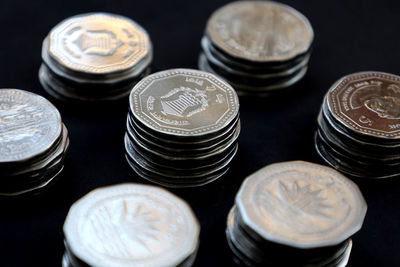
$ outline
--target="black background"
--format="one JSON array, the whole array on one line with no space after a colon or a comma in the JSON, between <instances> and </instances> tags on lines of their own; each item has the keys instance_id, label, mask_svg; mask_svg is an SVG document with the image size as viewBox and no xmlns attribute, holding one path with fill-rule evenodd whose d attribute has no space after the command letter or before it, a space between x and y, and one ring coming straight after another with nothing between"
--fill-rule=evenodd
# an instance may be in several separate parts
<instances>
[{"instance_id":1,"label":"black background","mask_svg":"<svg viewBox=\"0 0 400 267\"><path fill-rule=\"evenodd\" d=\"M0 200L0 266L60 266L63 249L62 225L71 204L96 187L125 182L135 182L144 183L129 167L124 157L123 139L128 101L98 105L69 105L56 101L44 92L39 83L37 73L42 60L40 55L42 40L53 26L65 18L80 13L96 11L106 11L130 17L147 29L154 45L153 71L179 67L196 68L201 39L207 19L211 12L228 1L217 0L201 1L103 1L70 0L61 2L37 0L33 1L0 0L0 87L25 89L47 97L58 107L70 132L71 148L60 182L46 194L32 199L20 200ZM218 181L204 187L172 191L188 201L197 215L201 224L200 248L196 262L196 266L231 266L231 262L224 234L226 216L233 203L235 195L243 179L248 175L269 163L298 159L323 163L314 150L313 135L316 128L316 117L324 94L333 82L342 76L356 71L375 70L399 74L400 24L400 6L397 0L335 1L331 0L284 1L308 17L315 31L314 48L307 76L288 93L267 98L241 98L242 133L240 137L238 154L229 173ZM354 238L354 244L349 266L400 266L400 242L400 182L396 179L377 181L357 181L368 204L368 211L363 228Z\"/></svg>"}]
</instances>

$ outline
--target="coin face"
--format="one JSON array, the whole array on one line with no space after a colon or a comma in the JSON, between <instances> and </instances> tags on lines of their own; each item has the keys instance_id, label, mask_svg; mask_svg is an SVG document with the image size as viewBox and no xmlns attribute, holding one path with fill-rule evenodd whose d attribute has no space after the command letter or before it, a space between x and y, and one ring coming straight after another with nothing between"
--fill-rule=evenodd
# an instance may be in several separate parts
<instances>
[{"instance_id":1,"label":"coin face","mask_svg":"<svg viewBox=\"0 0 400 267\"><path fill-rule=\"evenodd\" d=\"M228 84L214 75L201 71L186 69L173 69L156 73L146 77L133 88L130 97L130 108L132 113L135 118L148 127L154 130L165 134L181 136L199 136L217 132L223 129L238 116L239 106L238 98L233 88Z\"/></svg>"},{"instance_id":2,"label":"coin face","mask_svg":"<svg viewBox=\"0 0 400 267\"><path fill-rule=\"evenodd\" d=\"M52 29L49 35L49 53L52 58L63 66L74 71L92 74L107 74L119 72L132 68L150 53L151 47L150 41L148 35L144 29L133 21L125 17L104 13L90 13L72 17L63 21Z\"/></svg>"},{"instance_id":3,"label":"coin face","mask_svg":"<svg viewBox=\"0 0 400 267\"><path fill-rule=\"evenodd\" d=\"M290 7L279 3L268 1L237 1L224 6L213 13L208 22L207 27L207 32L212 42L218 47L231 56L237 57L252 61L282 61L287 60L304 53L309 49L313 39L313 30L308 20L302 14Z\"/></svg>"},{"instance_id":4,"label":"coin face","mask_svg":"<svg viewBox=\"0 0 400 267\"><path fill-rule=\"evenodd\" d=\"M0 163L15 162L13 161L27 160L45 151L52 146L59 137L62 129L61 118L59 112L51 103L41 96L26 91L15 89L0 89Z\"/></svg>"},{"instance_id":5,"label":"coin face","mask_svg":"<svg viewBox=\"0 0 400 267\"><path fill-rule=\"evenodd\" d=\"M269 165L248 177L243 184L236 198L236 204L242 216L244 222L265 239L290 246L302 248L312 248L339 244L360 229L366 212L366 204L358 188L355 184L333 169L315 164L297 161Z\"/></svg>"},{"instance_id":6,"label":"coin face","mask_svg":"<svg viewBox=\"0 0 400 267\"><path fill-rule=\"evenodd\" d=\"M69 247L74 254L91 266L176 266L196 251L198 241L199 229L198 223L189 207L185 202L163 189L151 186L132 184L123 184L95 190L78 201L71 207L64 225L64 232Z\"/></svg>"},{"instance_id":7,"label":"coin face","mask_svg":"<svg viewBox=\"0 0 400 267\"><path fill-rule=\"evenodd\" d=\"M328 107L332 115L343 125L352 130L366 135L390 139L396 139L400 138L400 77L390 74L379 72L361 72L346 76L337 82L328 92Z\"/></svg>"}]
</instances>

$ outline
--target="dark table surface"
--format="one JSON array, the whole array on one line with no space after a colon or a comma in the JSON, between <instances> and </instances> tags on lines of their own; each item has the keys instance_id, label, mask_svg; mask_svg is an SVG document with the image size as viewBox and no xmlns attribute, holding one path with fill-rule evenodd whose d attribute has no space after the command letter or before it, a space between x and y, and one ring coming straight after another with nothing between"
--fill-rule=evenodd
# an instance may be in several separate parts
<instances>
[{"instance_id":1,"label":"dark table surface","mask_svg":"<svg viewBox=\"0 0 400 267\"><path fill-rule=\"evenodd\" d=\"M130 17L145 27L150 34L154 45L153 71L179 67L196 68L201 39L207 18L211 12L227 2L222 0L194 1L107 1L103 0L93 1L78 0L60 1L27 1L1 0L0 5L0 87L25 89L47 97L58 107L70 132L71 147L60 182L50 191L40 197L24 200L0 200L0 266L60 266L63 249L62 226L70 205L88 192L97 187L126 182L145 182L134 174L125 160L123 141L128 100L100 105L69 105L56 101L44 92L39 83L37 73L42 60L40 55L42 40L53 26L65 18L76 14L95 11L106 11ZM251 173L270 163L298 159L319 163L323 163L314 150L313 134L316 129L316 118L323 96L333 82L344 75L358 71L375 70L399 74L400 50L400 4L398 0L362 1L310 0L284 1L308 17L314 28L315 34L314 48L308 72L304 79L289 92L267 98L241 98L242 133L240 137L238 154L229 173L218 181L203 187L172 191L189 202L201 222L200 248L195 266L228 266L232 264L224 233L226 217L242 180ZM395 179L376 181L356 181L363 193L368 204L368 211L363 228L354 237L354 244L349 266L400 266L400 211L400 181Z\"/></svg>"}]
</instances>

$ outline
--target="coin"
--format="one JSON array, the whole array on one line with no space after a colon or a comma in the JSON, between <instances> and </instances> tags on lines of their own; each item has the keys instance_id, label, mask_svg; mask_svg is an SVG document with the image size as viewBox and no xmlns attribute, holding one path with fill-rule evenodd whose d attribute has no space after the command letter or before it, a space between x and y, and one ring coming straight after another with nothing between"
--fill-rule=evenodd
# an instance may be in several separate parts
<instances>
[{"instance_id":1,"label":"coin","mask_svg":"<svg viewBox=\"0 0 400 267\"><path fill-rule=\"evenodd\" d=\"M197 252L199 232L199 224L189 206L182 200L167 191L157 187L135 184L122 184L94 190L72 205L65 222L64 227L65 238L69 249L75 256L89 265L126 266L177 266Z\"/></svg>"},{"instance_id":2,"label":"coin","mask_svg":"<svg viewBox=\"0 0 400 267\"><path fill-rule=\"evenodd\" d=\"M121 72L133 67L142 59L146 56L151 47L147 32L139 25L135 22L125 17L107 13L91 13L74 16L63 21L53 28L49 35L49 53L52 58L67 69L81 73L100 74L104 74Z\"/></svg>"},{"instance_id":3,"label":"coin","mask_svg":"<svg viewBox=\"0 0 400 267\"><path fill-rule=\"evenodd\" d=\"M200 71L187 69L173 69L152 74L148 76L139 82L133 89L130 96L130 109L136 120L150 128L164 134L180 136L184 135L195 136L202 136L214 133L219 131L229 124L236 116L239 110L239 104L237 96L231 86L222 80L211 74Z\"/></svg>"},{"instance_id":4,"label":"coin","mask_svg":"<svg viewBox=\"0 0 400 267\"><path fill-rule=\"evenodd\" d=\"M142 78L150 72L150 65L153 57L152 46L149 36L143 28L131 19L118 15L107 13L90 13L74 16L66 19L55 26L44 40L42 46L42 55L43 63L39 71L39 78L42 85L49 94L62 101L102 101L115 100L129 95L131 88Z\"/></svg>"},{"instance_id":5,"label":"coin","mask_svg":"<svg viewBox=\"0 0 400 267\"><path fill-rule=\"evenodd\" d=\"M366 204L358 188L355 184L333 169L315 164L297 161L270 165L249 176L242 185L236 199L236 204L246 224L256 231L260 236L270 241L301 248L309 248L334 245L340 243L360 229L366 212Z\"/></svg>"},{"instance_id":6,"label":"coin","mask_svg":"<svg viewBox=\"0 0 400 267\"><path fill-rule=\"evenodd\" d=\"M309 22L302 14L290 7L276 2L268 1L237 1L224 6L213 13L210 18L207 24L207 32L212 42L226 53L232 56L254 62L273 61L284 61L305 53L308 50L313 39L313 31Z\"/></svg>"},{"instance_id":7,"label":"coin","mask_svg":"<svg viewBox=\"0 0 400 267\"><path fill-rule=\"evenodd\" d=\"M343 77L337 84L329 90L328 99L328 107L335 118L345 127L353 131L369 136L384 139L400 139L400 77L391 74L379 72L360 72Z\"/></svg>"},{"instance_id":8,"label":"coin","mask_svg":"<svg viewBox=\"0 0 400 267\"><path fill-rule=\"evenodd\" d=\"M61 134L61 118L59 112L52 104L42 97L23 90L13 89L1 89L0 92L0 162L1 164L19 161L25 161L39 155L49 149Z\"/></svg>"}]
</instances>

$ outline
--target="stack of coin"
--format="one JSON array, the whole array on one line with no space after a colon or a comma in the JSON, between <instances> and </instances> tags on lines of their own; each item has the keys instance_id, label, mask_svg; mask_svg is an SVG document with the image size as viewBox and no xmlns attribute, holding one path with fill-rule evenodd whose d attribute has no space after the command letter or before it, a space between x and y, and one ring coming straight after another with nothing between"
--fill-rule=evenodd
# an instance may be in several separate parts
<instances>
[{"instance_id":1,"label":"stack of coin","mask_svg":"<svg viewBox=\"0 0 400 267\"><path fill-rule=\"evenodd\" d=\"M214 12L208 21L204 36L201 42L202 52L199 58L199 68L218 75L224 78L242 95L264 95L276 90L289 87L301 79L306 74L313 38L313 30L307 18L294 9L286 5L270 1L236 1L222 7Z\"/></svg>"},{"instance_id":2,"label":"stack of coin","mask_svg":"<svg viewBox=\"0 0 400 267\"><path fill-rule=\"evenodd\" d=\"M228 243L233 253L235 262L241 265L250 266L343 266L347 264L352 246L351 236L361 228L365 215L367 206L358 188L355 184L338 172L328 167L301 161L294 161L268 165L248 177L242 185L236 197L234 206L228 216L226 232Z\"/></svg>"},{"instance_id":3,"label":"stack of coin","mask_svg":"<svg viewBox=\"0 0 400 267\"><path fill-rule=\"evenodd\" d=\"M63 169L65 155L69 145L68 132L64 124L62 123L60 114L56 108L48 101L40 96L29 92L17 89L0 89L0 164L1 182L0 196L14 196L38 193L52 182Z\"/></svg>"},{"instance_id":4,"label":"stack of coin","mask_svg":"<svg viewBox=\"0 0 400 267\"><path fill-rule=\"evenodd\" d=\"M394 177L400 175L400 77L391 74L378 72L360 72L343 77L330 88L325 97L318 119L318 128L315 141L317 150L321 157L331 166L349 176L363 178L381 178Z\"/></svg>"},{"instance_id":5,"label":"stack of coin","mask_svg":"<svg viewBox=\"0 0 400 267\"><path fill-rule=\"evenodd\" d=\"M192 266L195 259L199 242L200 226L189 205L183 200L163 189L153 186L134 184L122 184L94 190L73 204L68 213L64 226L64 236L65 252L62 262L62 267L95 266L188 266Z\"/></svg>"},{"instance_id":6,"label":"stack of coin","mask_svg":"<svg viewBox=\"0 0 400 267\"><path fill-rule=\"evenodd\" d=\"M217 179L227 172L238 148L237 141L240 130L238 98L233 88L228 84L214 75L202 71L186 69L172 69L147 76L134 87L130 96L130 109L127 120L127 131L125 137L126 158L131 166L138 175L152 182L171 187L186 187L203 185Z\"/></svg>"},{"instance_id":7,"label":"stack of coin","mask_svg":"<svg viewBox=\"0 0 400 267\"><path fill-rule=\"evenodd\" d=\"M72 17L63 21L53 28L43 42L42 51L43 63L39 72L40 81L45 90L51 95L62 100L76 100L89 101L117 99L128 95L134 84L150 72L149 67L152 60L152 44L146 31L139 25L128 18L112 14L102 13L90 13Z\"/></svg>"}]
</instances>

